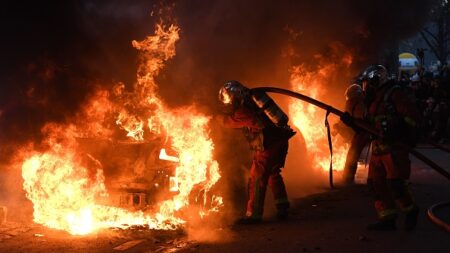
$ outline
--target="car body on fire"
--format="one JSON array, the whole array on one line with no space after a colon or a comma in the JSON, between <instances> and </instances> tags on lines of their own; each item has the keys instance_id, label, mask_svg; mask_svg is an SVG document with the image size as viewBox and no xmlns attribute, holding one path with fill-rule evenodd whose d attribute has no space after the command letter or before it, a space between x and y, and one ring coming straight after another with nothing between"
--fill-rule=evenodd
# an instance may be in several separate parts
<instances>
[{"instance_id":1,"label":"car body on fire","mask_svg":"<svg viewBox=\"0 0 450 253\"><path fill-rule=\"evenodd\" d=\"M166 149L162 148L163 144L160 140L148 141L110 140L89 138L79 139L80 145L89 155L93 159L97 160L103 168L105 179L105 184L109 194L108 203L116 206L132 210L142 210L153 209L157 203L170 198L178 192L177 186L174 180L174 175L177 163L177 157L167 155Z\"/></svg>"}]
</instances>

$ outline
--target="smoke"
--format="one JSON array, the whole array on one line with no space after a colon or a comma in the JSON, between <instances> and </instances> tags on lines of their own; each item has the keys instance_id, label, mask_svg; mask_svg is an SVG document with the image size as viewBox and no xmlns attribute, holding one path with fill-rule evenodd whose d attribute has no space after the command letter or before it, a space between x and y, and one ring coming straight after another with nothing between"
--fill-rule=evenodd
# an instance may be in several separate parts
<instances>
[{"instance_id":1,"label":"smoke","mask_svg":"<svg viewBox=\"0 0 450 253\"><path fill-rule=\"evenodd\" d=\"M176 1L171 13L182 28L182 39L178 45L176 57L160 77L161 95L174 106L194 102L211 107L215 104L217 89L225 80L236 79L250 85L263 84L285 85L288 80L287 68L291 65L299 62L314 65L314 55L327 53L330 43L338 41L355 53L355 69L377 60L383 46L414 32L426 21L428 10L432 1L337 1L244 1L195 1ZM0 119L2 143L14 142L20 143L38 135L40 127L47 121L62 121L69 115L75 113L94 89L93 82L111 86L112 81L122 81L131 86L136 74L136 52L130 45L130 40L141 38L150 32L161 15L158 11L160 2L142 1L110 1L103 3L92 1L51 1L35 3L8 1L2 9L2 30L6 39L1 42L2 57L1 68ZM296 33L294 57L286 57L285 50L293 36L289 31ZM166 6L173 6L165 1Z\"/></svg>"},{"instance_id":2,"label":"smoke","mask_svg":"<svg viewBox=\"0 0 450 253\"><path fill-rule=\"evenodd\" d=\"M128 89L132 87L136 73L137 51L131 47L131 40L144 38L161 18L172 16L181 28L181 39L177 46L177 54L158 77L160 94L172 107L195 103L207 113L215 113L217 109L217 91L226 80L234 79L250 86L265 85L288 87L290 66L302 63L311 68L317 65L317 55L333 60L333 44L340 43L342 49L351 51L354 59L349 73L343 73L344 79L356 74L367 64L384 61L385 49L400 39L417 31L426 21L432 0L401 0L397 1L377 0L362 1L354 0L335 1L329 0L317 1L223 0L203 1L199 0L183 1L121 1L117 0L100 2L91 0L79 1L72 0L56 1L6 1L0 11L0 26L2 33L0 71L0 160L2 172L18 148L31 141L39 142L42 137L41 129L44 124L50 122L64 122L78 112L99 87L109 88L118 81L124 82ZM216 149L225 179L230 182L230 194L241 201L245 185L242 164L248 165L249 154L245 149L244 140L236 133L214 128L211 133L217 142ZM289 153L302 152L301 144L296 144ZM240 185L243 191L232 191ZM342 85L350 80L339 80ZM279 101L282 106L286 106L286 101ZM341 91L345 87L332 87Z\"/></svg>"}]
</instances>

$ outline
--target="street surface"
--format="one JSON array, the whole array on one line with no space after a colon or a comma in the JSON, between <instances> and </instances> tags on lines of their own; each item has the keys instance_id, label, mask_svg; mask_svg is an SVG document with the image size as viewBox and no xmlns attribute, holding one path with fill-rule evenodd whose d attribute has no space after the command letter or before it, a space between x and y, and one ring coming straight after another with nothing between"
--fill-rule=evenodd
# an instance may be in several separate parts
<instances>
[{"instance_id":1,"label":"street surface","mask_svg":"<svg viewBox=\"0 0 450 253\"><path fill-rule=\"evenodd\" d=\"M8 222L0 227L0 252L212 252L253 252L372 252L376 253L421 252L446 253L450 252L450 234L434 224L426 217L426 209L437 202L450 201L450 182L415 159L413 159L412 187L421 211L417 228L409 233L401 229L402 218L398 223L398 230L393 232L368 232L364 227L375 219L371 198L364 185L357 185L351 188L331 190L323 189L323 192L292 200L292 214L289 220L280 223L270 213L264 223L256 225L234 225L228 224L205 231L208 237L190 236L184 231L150 231L144 228L136 228L132 230L109 230L86 236L73 236L37 225L23 224L15 222ZM418 149L444 167L450 170L450 154L428 148Z\"/></svg>"}]
</instances>

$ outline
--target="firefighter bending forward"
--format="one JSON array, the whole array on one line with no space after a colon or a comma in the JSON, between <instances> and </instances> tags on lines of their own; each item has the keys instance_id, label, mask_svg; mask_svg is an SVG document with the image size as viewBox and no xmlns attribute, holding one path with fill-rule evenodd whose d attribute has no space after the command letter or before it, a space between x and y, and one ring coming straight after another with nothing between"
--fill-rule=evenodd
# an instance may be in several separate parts
<instances>
[{"instance_id":1,"label":"firefighter bending forward","mask_svg":"<svg viewBox=\"0 0 450 253\"><path fill-rule=\"evenodd\" d=\"M249 89L237 81L227 81L219 91L219 100L227 109L225 114L218 117L218 119L225 127L242 129L253 151L253 159L250 171L250 176L248 182L248 199L246 216L238 220L237 223L248 224L259 223L262 219L266 188L268 184L272 191L276 205L278 219L286 219L288 214L289 203L283 179L281 175L281 170L284 166L288 148L288 141L295 133L288 125L288 118L285 114L265 92L255 92Z\"/></svg>"},{"instance_id":2,"label":"firefighter bending forward","mask_svg":"<svg viewBox=\"0 0 450 253\"><path fill-rule=\"evenodd\" d=\"M405 230L411 230L416 226L419 209L413 200L407 181L410 176L411 167L409 157L409 152L403 148L395 145L396 141L413 145L416 138L416 126L420 118L418 110L408 98L394 80L389 80L386 68L381 65L374 65L366 69L363 74L363 88L366 98L368 111L367 115L369 123L381 134L372 141L372 154L369 165L368 185L373 190L376 210L379 218L378 222L368 225L368 230L395 230L398 213L397 205L406 215L404 226Z\"/></svg>"}]
</instances>

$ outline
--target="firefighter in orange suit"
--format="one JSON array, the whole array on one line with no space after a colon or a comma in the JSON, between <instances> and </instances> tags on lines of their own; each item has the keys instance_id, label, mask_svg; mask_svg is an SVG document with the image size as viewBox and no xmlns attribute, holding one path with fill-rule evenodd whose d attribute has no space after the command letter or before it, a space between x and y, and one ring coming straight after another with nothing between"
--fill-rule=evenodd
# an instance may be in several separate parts
<instances>
[{"instance_id":1,"label":"firefighter in orange suit","mask_svg":"<svg viewBox=\"0 0 450 253\"><path fill-rule=\"evenodd\" d=\"M277 208L277 217L284 220L288 214L289 203L283 179L281 175L281 170L284 166L288 148L288 141L295 133L288 125L288 117L284 113L266 93L252 91L237 81L229 81L224 84L219 93L219 99L227 110L227 113L217 117L226 128L242 128L253 152L253 159L250 171L250 176L248 182L248 198L246 215L237 221L238 223L247 224L259 223L262 219L265 196L267 185L271 188Z\"/></svg>"},{"instance_id":2,"label":"firefighter in orange suit","mask_svg":"<svg viewBox=\"0 0 450 253\"><path fill-rule=\"evenodd\" d=\"M376 210L379 218L378 222L368 225L367 230L395 230L397 217L399 211L397 207L406 214L404 225L405 230L411 230L416 226L419 209L415 203L408 188L408 181L411 169L408 151L394 144L399 142L414 145L417 137L416 131L420 118L420 114L418 110L394 80L389 80L386 68L381 65L372 65L363 72L363 89L365 93L367 108L367 120L380 134L372 140L372 154L369 165L368 185L373 190Z\"/></svg>"},{"instance_id":3,"label":"firefighter in orange suit","mask_svg":"<svg viewBox=\"0 0 450 253\"><path fill-rule=\"evenodd\" d=\"M364 148L370 141L369 135L363 131L358 130L356 129L352 135L349 149L347 153L343 174L342 180L344 185L349 185L353 184L357 168L358 161L361 153ZM362 88L359 84L353 84L348 87L345 93L346 101L345 111L349 113L352 117L358 119L362 119L365 117L366 109L364 98L364 92Z\"/></svg>"}]
</instances>

